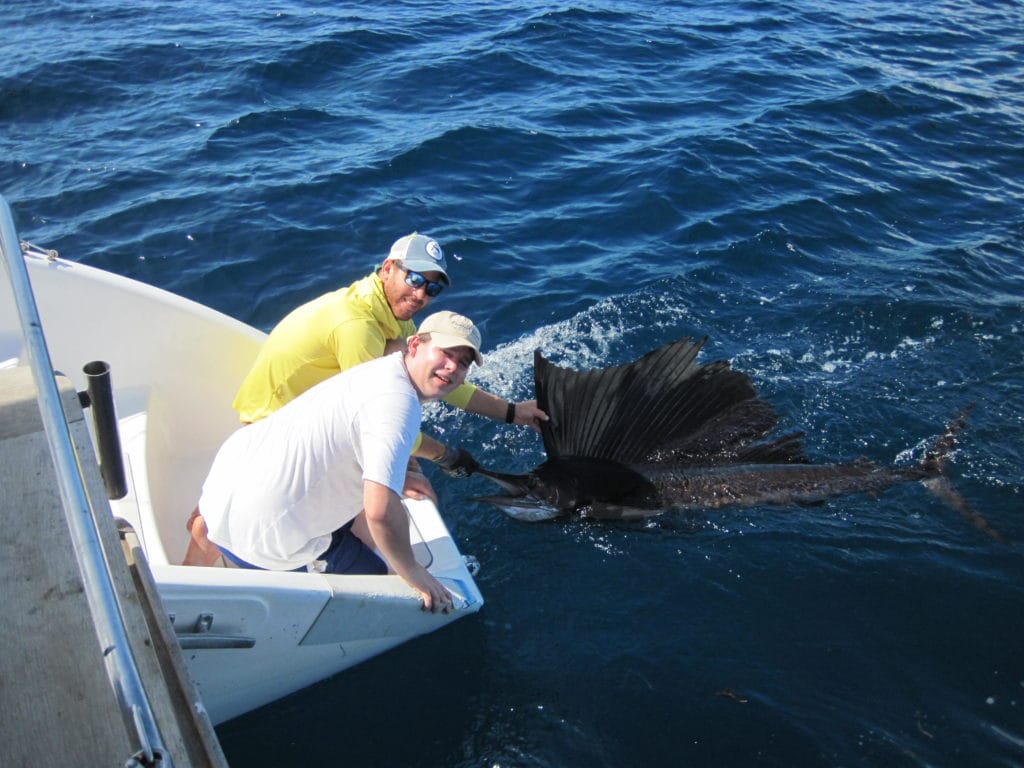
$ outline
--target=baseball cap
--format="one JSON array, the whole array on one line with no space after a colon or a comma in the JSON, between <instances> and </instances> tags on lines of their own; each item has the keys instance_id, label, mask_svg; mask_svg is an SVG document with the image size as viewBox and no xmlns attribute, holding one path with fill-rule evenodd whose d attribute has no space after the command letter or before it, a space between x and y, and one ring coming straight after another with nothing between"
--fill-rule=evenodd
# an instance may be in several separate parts
<instances>
[{"instance_id":1,"label":"baseball cap","mask_svg":"<svg viewBox=\"0 0 1024 768\"><path fill-rule=\"evenodd\" d=\"M407 269L418 272L440 272L444 283L450 286L451 282L446 270L446 263L443 250L436 240L425 235L413 233L398 239L392 246L387 259L400 261Z\"/></svg>"},{"instance_id":2,"label":"baseball cap","mask_svg":"<svg viewBox=\"0 0 1024 768\"><path fill-rule=\"evenodd\" d=\"M418 334L430 334L430 340L438 346L444 349L459 347L469 347L473 350L475 362L479 366L483 365L483 359L480 351L481 341L481 335L479 330L469 318L450 311L440 311L429 316L419 325Z\"/></svg>"}]
</instances>

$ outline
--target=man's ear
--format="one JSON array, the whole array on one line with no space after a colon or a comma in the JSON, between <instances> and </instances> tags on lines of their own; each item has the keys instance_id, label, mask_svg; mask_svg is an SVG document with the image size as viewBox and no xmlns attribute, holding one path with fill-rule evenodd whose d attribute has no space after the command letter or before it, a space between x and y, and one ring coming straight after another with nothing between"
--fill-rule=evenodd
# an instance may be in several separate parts
<instances>
[{"instance_id":1,"label":"man's ear","mask_svg":"<svg viewBox=\"0 0 1024 768\"><path fill-rule=\"evenodd\" d=\"M410 356L414 356L422 343L422 339L419 334L414 334L408 338L406 350Z\"/></svg>"}]
</instances>

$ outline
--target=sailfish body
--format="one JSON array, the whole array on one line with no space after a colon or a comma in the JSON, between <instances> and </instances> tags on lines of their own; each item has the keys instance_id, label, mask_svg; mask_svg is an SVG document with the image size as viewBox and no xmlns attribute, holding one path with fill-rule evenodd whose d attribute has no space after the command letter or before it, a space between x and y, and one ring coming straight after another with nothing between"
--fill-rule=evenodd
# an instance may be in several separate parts
<instances>
[{"instance_id":1,"label":"sailfish body","mask_svg":"<svg viewBox=\"0 0 1024 768\"><path fill-rule=\"evenodd\" d=\"M943 470L969 408L954 419L916 467L883 466L864 459L846 463L812 464L803 452L801 432L769 438L779 419L771 405L759 397L749 377L722 360L700 365L696 358L706 339L696 342L684 338L658 348L631 363L583 372L557 367L535 351L535 382L538 405L551 417L541 428L547 459L525 475L477 470L506 490L506 495L480 496L520 520L537 521L573 514L603 519L643 517L674 509L769 505L814 505L836 496L854 493L878 494L899 483L918 480L991 535L999 537L949 484Z\"/></svg>"}]
</instances>

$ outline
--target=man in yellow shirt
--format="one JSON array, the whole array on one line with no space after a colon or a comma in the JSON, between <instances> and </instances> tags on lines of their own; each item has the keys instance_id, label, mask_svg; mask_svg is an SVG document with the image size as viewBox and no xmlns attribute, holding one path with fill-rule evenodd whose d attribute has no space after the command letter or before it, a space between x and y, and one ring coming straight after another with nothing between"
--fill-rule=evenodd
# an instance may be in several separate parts
<instances>
[{"instance_id":1,"label":"man in yellow shirt","mask_svg":"<svg viewBox=\"0 0 1024 768\"><path fill-rule=\"evenodd\" d=\"M404 348L407 338L417 332L412 317L427 306L450 282L443 250L435 239L415 232L396 241L378 270L346 287L321 296L291 311L270 333L253 366L238 390L233 405L244 424L258 421L318 383L353 366ZM534 400L511 403L465 382L443 399L453 406L500 421L538 428L547 417ZM447 473L461 477L472 473L478 464L466 450L447 446L421 433L414 447L413 456L434 461ZM192 537L183 565L207 565L217 561L219 554L206 537L206 526L195 510L187 523ZM406 489L408 495L436 497L428 480L420 474L421 480Z\"/></svg>"}]
</instances>

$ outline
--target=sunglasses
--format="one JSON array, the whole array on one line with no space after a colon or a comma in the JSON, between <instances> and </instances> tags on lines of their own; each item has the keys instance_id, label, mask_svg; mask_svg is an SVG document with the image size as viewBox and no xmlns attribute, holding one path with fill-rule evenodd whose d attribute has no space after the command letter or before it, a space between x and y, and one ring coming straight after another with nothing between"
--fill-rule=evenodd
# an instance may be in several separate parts
<instances>
[{"instance_id":1,"label":"sunglasses","mask_svg":"<svg viewBox=\"0 0 1024 768\"><path fill-rule=\"evenodd\" d=\"M395 263L401 270L406 273L405 282L407 285L415 289L424 288L426 295L430 297L436 297L444 290L445 284L440 281L429 281L423 274L409 269L400 263Z\"/></svg>"}]
</instances>

